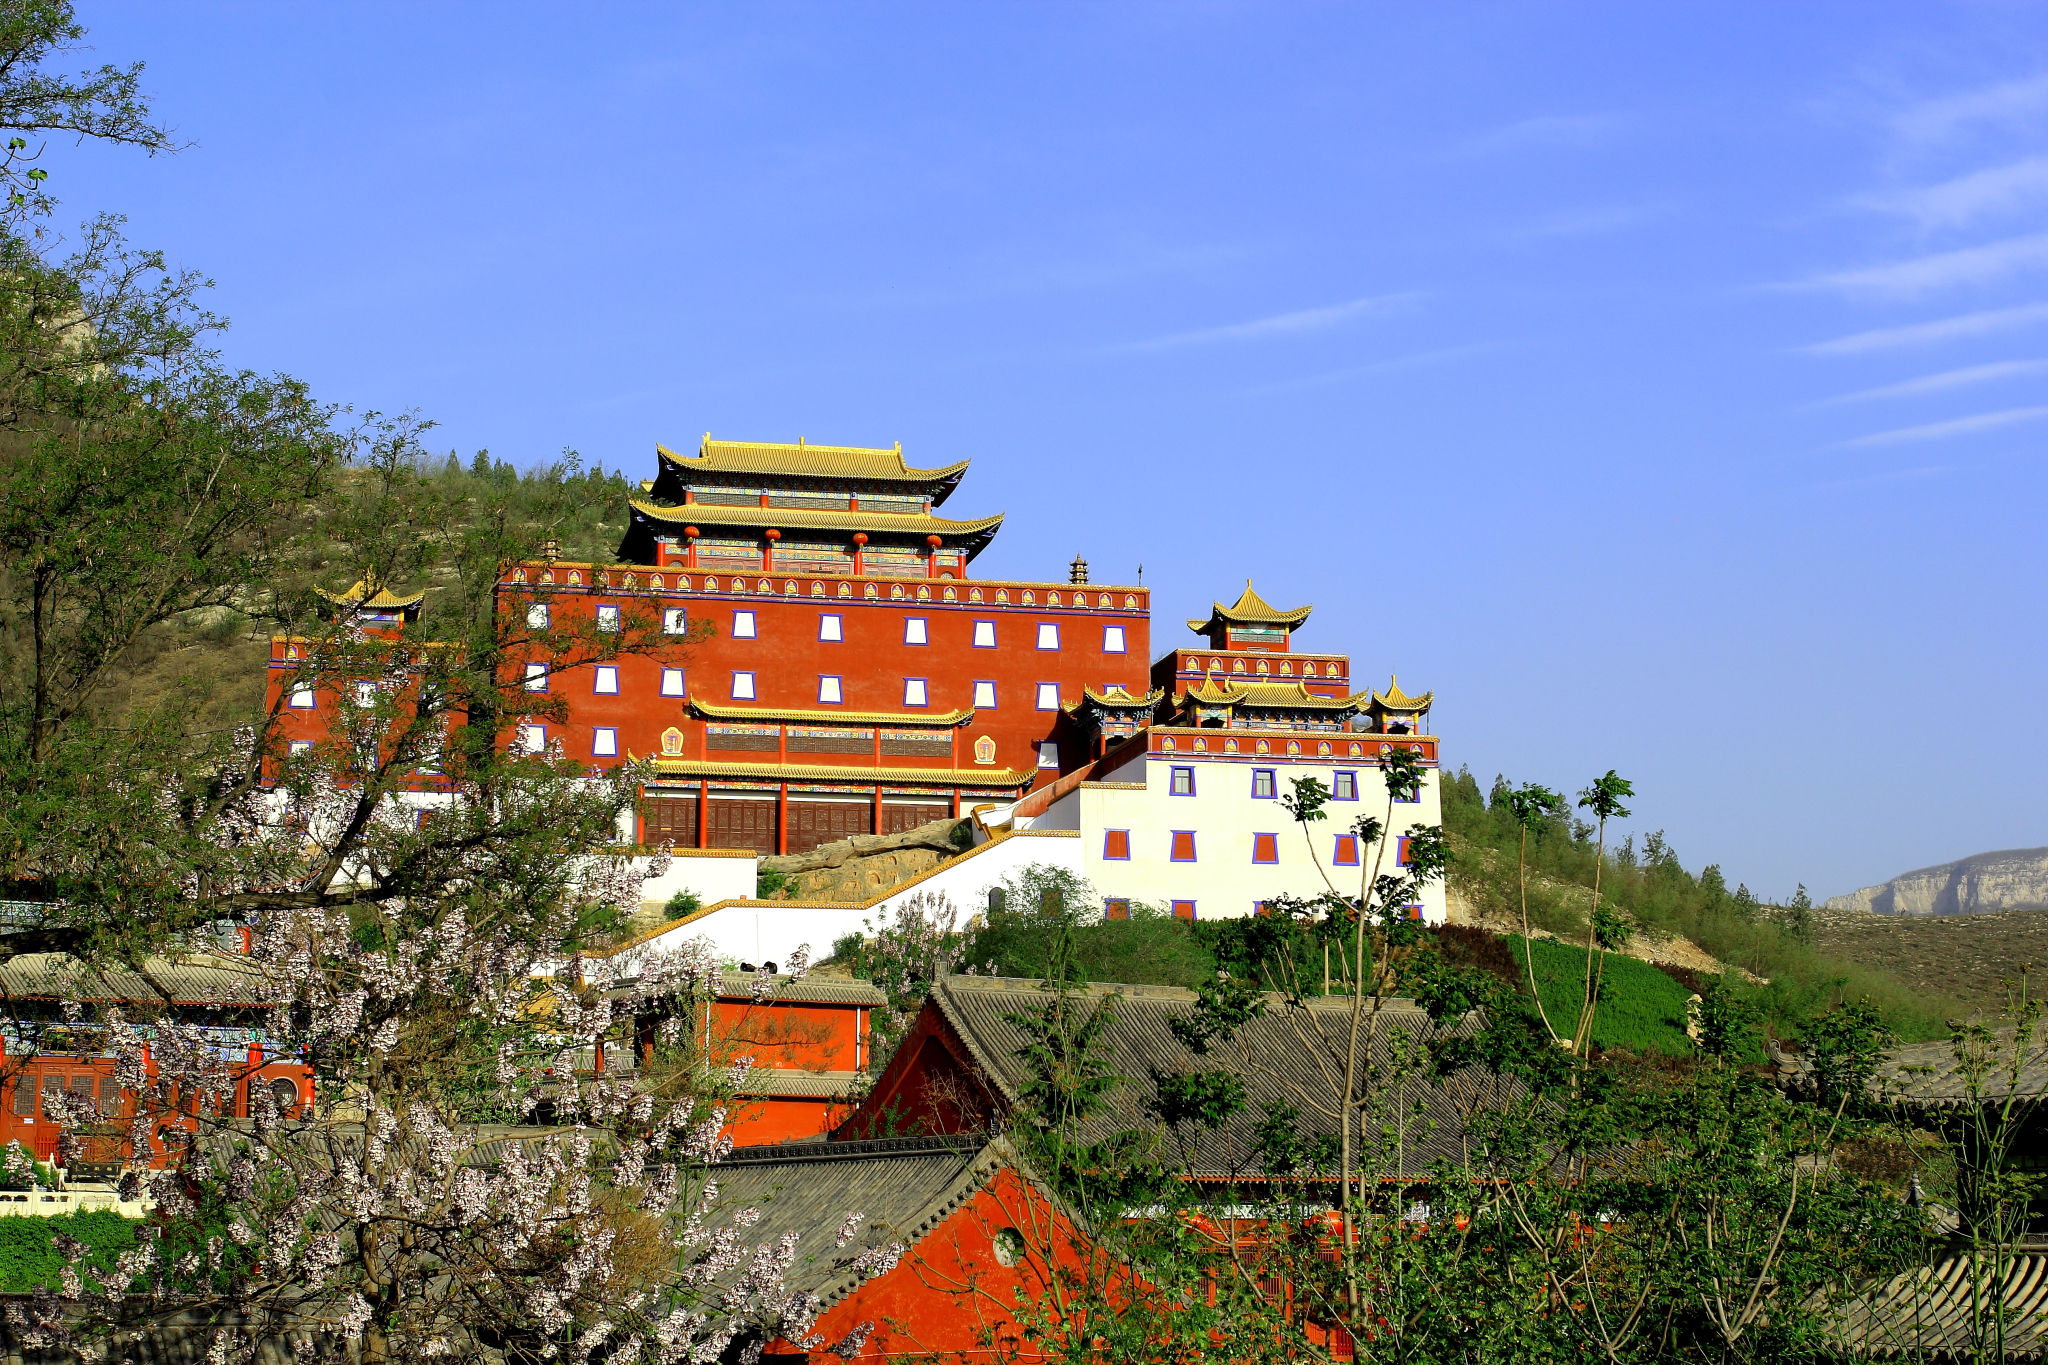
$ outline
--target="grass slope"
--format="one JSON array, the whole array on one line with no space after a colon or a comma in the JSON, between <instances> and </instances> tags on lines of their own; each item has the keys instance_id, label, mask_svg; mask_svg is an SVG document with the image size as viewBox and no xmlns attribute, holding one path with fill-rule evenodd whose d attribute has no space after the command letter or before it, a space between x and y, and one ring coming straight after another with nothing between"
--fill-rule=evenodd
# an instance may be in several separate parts
<instances>
[{"instance_id":1,"label":"grass slope","mask_svg":"<svg viewBox=\"0 0 2048 1365\"><path fill-rule=\"evenodd\" d=\"M1689 1056L1693 1050L1685 1032L1686 1004L1691 992L1664 972L1635 958L1603 952L1602 976L1592 1030L1593 1045L1601 1049L1624 1048L1637 1052L1657 1051L1676 1056ZM1554 1030L1567 1038L1574 1033L1583 1000L1586 951L1551 940L1535 939L1532 944L1534 969L1544 1007ZM1523 962L1524 941L1519 934L1504 937L1518 965Z\"/></svg>"}]
</instances>

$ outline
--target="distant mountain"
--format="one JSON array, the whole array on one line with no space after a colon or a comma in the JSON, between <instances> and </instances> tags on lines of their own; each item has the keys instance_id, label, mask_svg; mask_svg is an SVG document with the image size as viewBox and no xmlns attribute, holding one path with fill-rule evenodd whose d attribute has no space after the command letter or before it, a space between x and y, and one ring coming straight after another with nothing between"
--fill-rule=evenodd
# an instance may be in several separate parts
<instances>
[{"instance_id":1,"label":"distant mountain","mask_svg":"<svg viewBox=\"0 0 2048 1365\"><path fill-rule=\"evenodd\" d=\"M2048 847L1980 853L1954 862L1905 873L1886 882L1827 900L1824 908L1910 916L1939 916L2048 907Z\"/></svg>"}]
</instances>

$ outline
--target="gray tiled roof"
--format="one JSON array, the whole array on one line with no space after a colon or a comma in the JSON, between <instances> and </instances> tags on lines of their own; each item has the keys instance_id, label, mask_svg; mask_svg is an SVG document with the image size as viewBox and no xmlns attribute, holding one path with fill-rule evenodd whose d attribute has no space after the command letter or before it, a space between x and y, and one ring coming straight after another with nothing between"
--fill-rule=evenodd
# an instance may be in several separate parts
<instances>
[{"instance_id":1,"label":"gray tiled roof","mask_svg":"<svg viewBox=\"0 0 2048 1365\"><path fill-rule=\"evenodd\" d=\"M1887 1096L1907 1105L1947 1108L1967 1103L1969 1088L1967 1074L1958 1064L1953 1040L1906 1045L1890 1052L1875 1078ZM2048 1091L2048 1026L2035 1028L2021 1061L2015 1084L2014 1070L2016 1030L2009 1028L1996 1031L1984 1061L1988 1063L1977 1085L1978 1096L1985 1102L2003 1101L2010 1090L2018 1096L2038 1100Z\"/></svg>"},{"instance_id":2,"label":"gray tiled roof","mask_svg":"<svg viewBox=\"0 0 2048 1365\"><path fill-rule=\"evenodd\" d=\"M1247 1025L1233 1043L1215 1042L1209 1056L1196 1056L1173 1037L1169 1021L1193 1013L1195 993L1165 986L1095 985L1090 997L1120 994L1104 1034L1109 1068L1125 1082L1113 1091L1105 1110L1091 1125L1090 1137L1159 1125L1147 1108L1156 1095L1151 1073L1232 1070L1244 1082L1248 1104L1219 1130L1179 1133L1190 1170L1209 1180L1255 1176L1255 1130L1267 1101L1283 1101L1301 1112L1301 1128L1309 1135L1338 1132L1334 1117L1316 1112L1314 1100L1341 1093L1342 1071L1336 1071L1334 1090L1307 1038L1329 1037L1336 1050L1320 1052L1335 1063L1343 1056L1350 1006L1335 996L1291 1006L1269 995L1267 1013ZM1049 998L1034 980L949 975L936 986L930 998L959 1035L1006 1104L1015 1105L1025 1082L1024 1033L1008 1016L1030 1016L1043 1008ZM1511 1083L1472 1074L1441 1085L1418 1079L1409 1081L1384 1116L1371 1116L1374 1132L1383 1121L1397 1128L1396 1150L1381 1175L1421 1175L1439 1158L1463 1156L1464 1117L1473 1107L1520 1091ZM1391 1056L1397 1029L1424 1038L1435 1030L1427 1015L1411 1000L1383 1001L1370 1047L1372 1060L1385 1065ZM1409 1112L1419 1100L1422 1114Z\"/></svg>"},{"instance_id":3,"label":"gray tiled roof","mask_svg":"<svg viewBox=\"0 0 2048 1365\"><path fill-rule=\"evenodd\" d=\"M806 1003L850 1005L876 1009L887 1004L887 996L869 981L845 977L811 974L792 980L784 974L773 977L774 991L768 1000L778 1003ZM719 999L738 1000L750 998L757 978L755 974L731 971L720 974ZM614 1000L637 995L636 987L622 985L607 992Z\"/></svg>"},{"instance_id":4,"label":"gray tiled roof","mask_svg":"<svg viewBox=\"0 0 2048 1365\"><path fill-rule=\"evenodd\" d=\"M1971 1359L1971 1302L1973 1297L1969 1260L1956 1256L1932 1266L1905 1272L1838 1307L1831 1315L1832 1331L1852 1354L1867 1358ZM2002 1288L1991 1282L1988 1256L1980 1289L1986 1317L1997 1297L2003 1298L2005 1353L2007 1359L2040 1359L2048 1345L2048 1252L2028 1249L2010 1251Z\"/></svg>"},{"instance_id":5,"label":"gray tiled roof","mask_svg":"<svg viewBox=\"0 0 2048 1365\"><path fill-rule=\"evenodd\" d=\"M141 972L112 967L95 969L67 953L22 954L0 963L0 989L13 999L60 999L71 997L86 1001L115 1001L170 1002L180 1004L250 1003L255 993L250 989L260 970L246 958L210 953L192 955L177 961L160 958L147 959Z\"/></svg>"},{"instance_id":6,"label":"gray tiled roof","mask_svg":"<svg viewBox=\"0 0 2048 1365\"><path fill-rule=\"evenodd\" d=\"M1005 1139L976 1134L836 1143L817 1139L738 1149L710 1172L719 1185L717 1212L708 1221L712 1227L731 1225L742 1208L759 1207L760 1223L740 1232L744 1244L770 1244L789 1231L798 1234L797 1261L786 1283L814 1294L828 1307L860 1282L850 1269L862 1249L895 1241L911 1248L988 1181L1000 1167L1021 1165ZM864 1214L855 1238L842 1250L833 1243L848 1213Z\"/></svg>"}]
</instances>

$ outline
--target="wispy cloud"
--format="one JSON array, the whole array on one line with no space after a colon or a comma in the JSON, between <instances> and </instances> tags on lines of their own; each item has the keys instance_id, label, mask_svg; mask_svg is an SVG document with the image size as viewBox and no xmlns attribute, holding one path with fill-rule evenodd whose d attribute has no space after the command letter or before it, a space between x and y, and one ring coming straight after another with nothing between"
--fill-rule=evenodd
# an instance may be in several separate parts
<instances>
[{"instance_id":1,"label":"wispy cloud","mask_svg":"<svg viewBox=\"0 0 2048 1365\"><path fill-rule=\"evenodd\" d=\"M1497 349L1496 343L1477 343L1461 346L1435 349L1253 387L1239 391L1237 397L1257 397L1299 390L1371 375L1405 370Z\"/></svg>"},{"instance_id":2,"label":"wispy cloud","mask_svg":"<svg viewBox=\"0 0 2048 1365\"><path fill-rule=\"evenodd\" d=\"M1837 443L1838 448L1884 446L1931 441L1984 432L2048 417L2048 406L2035 406L1980 414L1941 422L1881 432Z\"/></svg>"},{"instance_id":3,"label":"wispy cloud","mask_svg":"<svg viewBox=\"0 0 2048 1365\"><path fill-rule=\"evenodd\" d=\"M1823 408L1869 400L1911 397L1946 391L1971 385L2048 371L2048 360L2031 359L1998 362L1951 370L1888 385L1830 397L1810 404L1808 408Z\"/></svg>"},{"instance_id":4,"label":"wispy cloud","mask_svg":"<svg viewBox=\"0 0 2048 1365\"><path fill-rule=\"evenodd\" d=\"M1619 113L1582 114L1538 116L1517 121L1479 134L1463 143L1463 149L1470 152L1493 152L1513 150L1583 146L1607 140L1625 126L1627 119Z\"/></svg>"},{"instance_id":5,"label":"wispy cloud","mask_svg":"<svg viewBox=\"0 0 2048 1365\"><path fill-rule=\"evenodd\" d=\"M1409 305L1421 297L1416 293L1402 293L1360 298L1343 303L1295 311L1244 322L1173 334L1112 347L1113 352L1146 352L1220 343L1251 341L1324 331L1367 316L1389 313Z\"/></svg>"},{"instance_id":6,"label":"wispy cloud","mask_svg":"<svg viewBox=\"0 0 2048 1365\"><path fill-rule=\"evenodd\" d=\"M1918 324L1866 331L1800 348L1804 353L1818 355L1845 355L1932 344L2008 331L2048 319L2048 301L2001 309L1981 311Z\"/></svg>"},{"instance_id":7,"label":"wispy cloud","mask_svg":"<svg viewBox=\"0 0 2048 1365\"><path fill-rule=\"evenodd\" d=\"M1961 227L1982 217L2024 208L2048 195L2048 155L2029 157L2011 164L1983 169L1934 185L1862 196L1857 202L1866 207L1911 218L1924 228Z\"/></svg>"},{"instance_id":8,"label":"wispy cloud","mask_svg":"<svg viewBox=\"0 0 2048 1365\"><path fill-rule=\"evenodd\" d=\"M1973 123L2008 123L2048 111L2048 72L1916 104L1895 115L1894 124L1907 140L1923 144L1941 141Z\"/></svg>"},{"instance_id":9,"label":"wispy cloud","mask_svg":"<svg viewBox=\"0 0 2048 1365\"><path fill-rule=\"evenodd\" d=\"M1981 284L2048 262L2048 233L2039 233L1877 266L1817 276L1798 287L1830 290L1846 294L1909 296L1960 285Z\"/></svg>"}]
</instances>

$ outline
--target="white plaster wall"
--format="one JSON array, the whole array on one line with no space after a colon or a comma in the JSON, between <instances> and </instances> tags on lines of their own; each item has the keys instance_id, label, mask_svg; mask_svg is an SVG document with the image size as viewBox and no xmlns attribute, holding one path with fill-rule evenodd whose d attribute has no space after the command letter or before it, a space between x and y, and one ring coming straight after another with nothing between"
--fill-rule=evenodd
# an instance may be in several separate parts
<instances>
[{"instance_id":1,"label":"white plaster wall","mask_svg":"<svg viewBox=\"0 0 2048 1365\"><path fill-rule=\"evenodd\" d=\"M1253 913L1256 903L1282 893L1308 897L1329 889L1313 860L1300 828L1276 799L1252 798L1253 769L1271 768L1278 793L1290 792L1289 778L1309 774L1329 785L1337 768L1357 773L1359 800L1329 802L1329 818L1312 825L1315 857L1341 893L1358 895L1362 868L1332 866L1335 837L1362 813L1391 824L1390 837L1441 822L1438 773L1428 770L1417 803L1387 804L1385 783L1371 765L1333 765L1329 759L1292 760L1280 756L1251 758L1191 754L1182 756L1156 755L1118 768L1117 783L1145 784L1136 791L1089 783L1081 787L1080 869L1103 897L1126 897L1165 909L1174 900L1194 900L1197 918L1237 917ZM1444 890L1439 880L1419 897L1424 920L1440 924L1446 917ZM1196 832L1196 862L1171 861L1171 835L1182 829ZM1127 861L1104 859L1105 831L1129 830L1131 858ZM1174 765L1196 768L1196 793L1191 797L1170 795L1170 775ZM1276 834L1278 863L1253 864L1253 834ZM1365 849L1368 864L1376 850Z\"/></svg>"},{"instance_id":2,"label":"white plaster wall","mask_svg":"<svg viewBox=\"0 0 2048 1365\"><path fill-rule=\"evenodd\" d=\"M660 877L650 878L642 884L640 898L643 904L664 905L679 890L687 889L697 896L701 904L707 906L723 900L753 897L757 890L757 858L751 855L735 856L721 850L684 850L671 854L668 868Z\"/></svg>"}]
</instances>

